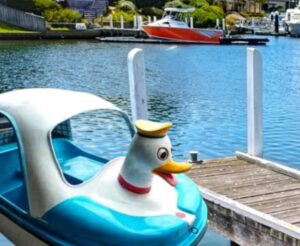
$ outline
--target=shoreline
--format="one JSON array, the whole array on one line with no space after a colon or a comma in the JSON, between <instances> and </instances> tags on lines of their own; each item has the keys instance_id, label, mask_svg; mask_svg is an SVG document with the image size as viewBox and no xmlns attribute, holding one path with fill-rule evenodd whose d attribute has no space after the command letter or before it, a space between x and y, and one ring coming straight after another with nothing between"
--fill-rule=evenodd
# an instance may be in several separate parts
<instances>
[{"instance_id":1,"label":"shoreline","mask_svg":"<svg viewBox=\"0 0 300 246\"><path fill-rule=\"evenodd\" d=\"M0 33L0 40L36 40L41 39L45 40L58 39L94 39L97 37L121 36L128 37L128 36L139 37L145 35L142 30L132 29L120 29L114 28L116 29L100 28L102 29L86 30L80 30L58 31L35 32L21 33Z\"/></svg>"}]
</instances>

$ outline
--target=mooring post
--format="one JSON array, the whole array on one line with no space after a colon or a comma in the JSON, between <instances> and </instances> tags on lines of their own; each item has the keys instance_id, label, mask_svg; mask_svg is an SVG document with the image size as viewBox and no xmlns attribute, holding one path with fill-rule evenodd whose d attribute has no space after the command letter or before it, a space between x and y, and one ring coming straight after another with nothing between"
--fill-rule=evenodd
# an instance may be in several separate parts
<instances>
[{"instance_id":1,"label":"mooring post","mask_svg":"<svg viewBox=\"0 0 300 246\"><path fill-rule=\"evenodd\" d=\"M145 78L144 53L142 49L134 48L129 52L128 57L128 66L129 82L130 94L132 114L132 119L134 123L138 119L148 119L147 106L147 98Z\"/></svg>"},{"instance_id":2,"label":"mooring post","mask_svg":"<svg viewBox=\"0 0 300 246\"><path fill-rule=\"evenodd\" d=\"M134 16L133 19L133 29L136 29L137 27L137 16Z\"/></svg>"},{"instance_id":3,"label":"mooring post","mask_svg":"<svg viewBox=\"0 0 300 246\"><path fill-rule=\"evenodd\" d=\"M157 17L155 16L153 16L153 22L156 22L157 21Z\"/></svg>"},{"instance_id":4,"label":"mooring post","mask_svg":"<svg viewBox=\"0 0 300 246\"><path fill-rule=\"evenodd\" d=\"M152 23L151 22L151 16L148 16L148 24Z\"/></svg>"},{"instance_id":5,"label":"mooring post","mask_svg":"<svg viewBox=\"0 0 300 246\"><path fill-rule=\"evenodd\" d=\"M109 15L109 18L110 28L113 29L113 19L112 15Z\"/></svg>"},{"instance_id":6,"label":"mooring post","mask_svg":"<svg viewBox=\"0 0 300 246\"><path fill-rule=\"evenodd\" d=\"M276 10L275 14L274 27L274 29L275 33L279 33L279 14Z\"/></svg>"},{"instance_id":7,"label":"mooring post","mask_svg":"<svg viewBox=\"0 0 300 246\"><path fill-rule=\"evenodd\" d=\"M193 17L190 17L190 28L194 28Z\"/></svg>"},{"instance_id":8,"label":"mooring post","mask_svg":"<svg viewBox=\"0 0 300 246\"><path fill-rule=\"evenodd\" d=\"M226 29L226 25L224 17L222 20L222 29L225 33Z\"/></svg>"},{"instance_id":9,"label":"mooring post","mask_svg":"<svg viewBox=\"0 0 300 246\"><path fill-rule=\"evenodd\" d=\"M120 25L121 29L124 29L124 18L121 14L120 19Z\"/></svg>"},{"instance_id":10,"label":"mooring post","mask_svg":"<svg viewBox=\"0 0 300 246\"><path fill-rule=\"evenodd\" d=\"M219 29L220 27L220 20L218 19L216 19L216 28Z\"/></svg>"},{"instance_id":11,"label":"mooring post","mask_svg":"<svg viewBox=\"0 0 300 246\"><path fill-rule=\"evenodd\" d=\"M262 61L260 53L256 49L252 48L247 48L247 97L248 127L248 154L255 156L262 157L263 155L263 120L262 115L263 111L262 84Z\"/></svg>"},{"instance_id":12,"label":"mooring post","mask_svg":"<svg viewBox=\"0 0 300 246\"><path fill-rule=\"evenodd\" d=\"M100 16L101 28L103 28L103 15Z\"/></svg>"},{"instance_id":13,"label":"mooring post","mask_svg":"<svg viewBox=\"0 0 300 246\"><path fill-rule=\"evenodd\" d=\"M138 16L138 29L141 30L142 29L143 21L142 16Z\"/></svg>"}]
</instances>

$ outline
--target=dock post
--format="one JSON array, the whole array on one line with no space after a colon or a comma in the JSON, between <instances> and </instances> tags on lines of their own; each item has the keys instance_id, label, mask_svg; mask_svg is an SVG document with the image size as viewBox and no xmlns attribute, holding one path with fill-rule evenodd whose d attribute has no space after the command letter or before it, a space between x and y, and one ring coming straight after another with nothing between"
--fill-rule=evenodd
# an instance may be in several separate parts
<instances>
[{"instance_id":1,"label":"dock post","mask_svg":"<svg viewBox=\"0 0 300 246\"><path fill-rule=\"evenodd\" d=\"M133 29L136 29L137 27L137 16L134 16L133 19Z\"/></svg>"},{"instance_id":2,"label":"dock post","mask_svg":"<svg viewBox=\"0 0 300 246\"><path fill-rule=\"evenodd\" d=\"M113 19L112 15L109 15L109 19L110 27L111 29L115 28L113 26Z\"/></svg>"},{"instance_id":3,"label":"dock post","mask_svg":"<svg viewBox=\"0 0 300 246\"><path fill-rule=\"evenodd\" d=\"M151 22L151 16L148 16L148 24L152 23Z\"/></svg>"},{"instance_id":4,"label":"dock post","mask_svg":"<svg viewBox=\"0 0 300 246\"><path fill-rule=\"evenodd\" d=\"M220 27L220 20L218 19L216 19L216 28L219 29Z\"/></svg>"},{"instance_id":5,"label":"dock post","mask_svg":"<svg viewBox=\"0 0 300 246\"><path fill-rule=\"evenodd\" d=\"M190 28L194 28L193 17L190 17Z\"/></svg>"},{"instance_id":6,"label":"dock post","mask_svg":"<svg viewBox=\"0 0 300 246\"><path fill-rule=\"evenodd\" d=\"M138 16L138 20L137 18L138 22L137 21L138 24L138 29L141 30L142 29L143 21L142 16Z\"/></svg>"},{"instance_id":7,"label":"dock post","mask_svg":"<svg viewBox=\"0 0 300 246\"><path fill-rule=\"evenodd\" d=\"M121 14L120 19L120 28L123 29L124 29L124 18Z\"/></svg>"},{"instance_id":8,"label":"dock post","mask_svg":"<svg viewBox=\"0 0 300 246\"><path fill-rule=\"evenodd\" d=\"M247 96L248 128L248 154L255 156L262 157L263 155L263 124L262 115L263 111L262 96L262 61L260 53L256 49L252 48L247 48Z\"/></svg>"},{"instance_id":9,"label":"dock post","mask_svg":"<svg viewBox=\"0 0 300 246\"><path fill-rule=\"evenodd\" d=\"M274 29L275 33L279 33L279 14L276 10L275 14L274 27Z\"/></svg>"},{"instance_id":10,"label":"dock post","mask_svg":"<svg viewBox=\"0 0 300 246\"><path fill-rule=\"evenodd\" d=\"M185 17L185 23L188 24L188 19L189 18Z\"/></svg>"},{"instance_id":11,"label":"dock post","mask_svg":"<svg viewBox=\"0 0 300 246\"><path fill-rule=\"evenodd\" d=\"M153 22L156 22L157 21L157 17L155 16L153 16Z\"/></svg>"},{"instance_id":12,"label":"dock post","mask_svg":"<svg viewBox=\"0 0 300 246\"><path fill-rule=\"evenodd\" d=\"M222 29L225 33L226 29L226 25L224 17L222 20Z\"/></svg>"},{"instance_id":13,"label":"dock post","mask_svg":"<svg viewBox=\"0 0 300 246\"><path fill-rule=\"evenodd\" d=\"M128 66L129 82L130 94L132 114L132 119L134 123L138 119L147 119L147 98L145 78L144 55L142 49L134 48L129 52L128 57Z\"/></svg>"}]
</instances>

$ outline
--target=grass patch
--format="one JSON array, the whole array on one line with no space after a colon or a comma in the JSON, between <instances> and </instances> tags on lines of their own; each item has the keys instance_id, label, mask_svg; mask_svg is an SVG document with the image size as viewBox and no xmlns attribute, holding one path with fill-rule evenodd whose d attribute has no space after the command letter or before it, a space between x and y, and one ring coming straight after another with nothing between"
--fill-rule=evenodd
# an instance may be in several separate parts
<instances>
[{"instance_id":1,"label":"grass patch","mask_svg":"<svg viewBox=\"0 0 300 246\"><path fill-rule=\"evenodd\" d=\"M34 31L27 30L16 26L1 22L0 23L0 33L34 33Z\"/></svg>"}]
</instances>

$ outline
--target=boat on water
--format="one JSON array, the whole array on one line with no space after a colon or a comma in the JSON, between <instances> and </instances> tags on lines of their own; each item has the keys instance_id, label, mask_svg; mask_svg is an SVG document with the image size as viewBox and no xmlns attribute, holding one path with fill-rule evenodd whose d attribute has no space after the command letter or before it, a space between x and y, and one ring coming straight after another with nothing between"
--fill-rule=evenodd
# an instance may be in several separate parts
<instances>
[{"instance_id":1,"label":"boat on water","mask_svg":"<svg viewBox=\"0 0 300 246\"><path fill-rule=\"evenodd\" d=\"M183 173L191 168L191 163L177 163L172 160L171 143L167 134L172 125L171 123L161 123L138 119L134 127L125 113L114 105L99 97L86 93L55 89L23 89L0 94L0 112L2 128L0 134L0 231L17 245L128 245L132 246L143 245L182 245L196 245L205 233L207 221L207 208L196 185ZM110 159L88 151L73 140L73 119L83 113L96 111L118 114L122 119L130 136L133 136L126 155ZM111 146L117 143L111 138L104 138L99 133L100 145L96 149L105 149L105 141L111 141ZM94 127L89 117L88 132L93 131ZM108 116L106 120L112 125L113 117ZM94 121L102 124L99 118ZM99 114L93 113L93 119ZM105 152L114 151L108 148ZM111 131L118 132L118 128ZM86 140L91 137L85 135Z\"/></svg>"},{"instance_id":2,"label":"boat on water","mask_svg":"<svg viewBox=\"0 0 300 246\"><path fill-rule=\"evenodd\" d=\"M152 38L169 40L173 41L177 41L195 43L209 43L216 44L220 43L220 38L222 38L224 34L222 30L218 29L213 29L197 28L189 27L187 23L184 20L184 15L194 11L194 8L185 9L175 8L166 8L164 15L162 19L154 22L143 25L143 30L148 36Z\"/></svg>"},{"instance_id":3,"label":"boat on water","mask_svg":"<svg viewBox=\"0 0 300 246\"><path fill-rule=\"evenodd\" d=\"M300 4L298 4L298 6L292 9L287 9L285 17L285 22L287 29L288 33L292 36L300 36Z\"/></svg>"}]
</instances>

